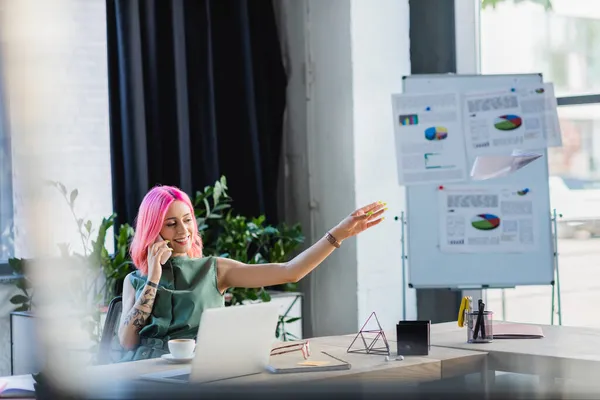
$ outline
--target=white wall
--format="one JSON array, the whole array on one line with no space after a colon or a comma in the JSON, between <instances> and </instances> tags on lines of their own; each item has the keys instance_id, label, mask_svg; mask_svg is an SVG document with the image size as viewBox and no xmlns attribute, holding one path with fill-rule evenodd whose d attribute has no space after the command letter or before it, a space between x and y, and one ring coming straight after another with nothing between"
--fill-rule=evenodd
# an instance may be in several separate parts
<instances>
[{"instance_id":1,"label":"white wall","mask_svg":"<svg viewBox=\"0 0 600 400\"><path fill-rule=\"evenodd\" d=\"M91 220L94 228L98 227L102 219L112 214L107 61L105 0L61 0L60 5L64 13L59 13L56 7L49 14L41 16L41 11L35 12L36 0L23 0L17 4L9 0L0 0L0 12L2 16L2 43L6 93L12 148L15 225L15 256L28 258L34 256L30 234L24 228L31 216L26 204L35 201L26 189L23 180L31 171L24 170L35 161L43 157L46 163L43 170L35 171L40 179L60 181L70 190L78 188L79 196L75 203L78 217ZM53 238L53 250L58 251L57 242L68 242L75 251L82 252L82 246L76 223L67 205L57 190L51 190L51 200L55 205L56 219L62 223L47 227ZM34 124L19 116L32 111L37 106L44 124ZM37 93L45 93L47 97L30 95L31 91L25 90L32 77L38 79ZM43 52L32 49L32 44L45 41ZM42 104L44 98L51 98L52 102ZM14 16L17 12L22 18L17 22ZM42 185L41 181L33 184L38 187ZM114 245L108 241L108 250ZM38 18L45 18L40 25Z\"/></svg>"},{"instance_id":2,"label":"white wall","mask_svg":"<svg viewBox=\"0 0 600 400\"><path fill-rule=\"evenodd\" d=\"M359 300L358 319L359 324L367 318L372 311L376 312L382 324L389 328L402 318L400 226L392 217L404 209L404 191L398 186L390 94L402 92L402 75L410 75L409 30L409 12L408 1L390 0L378 0L376 6L370 0L353 0L351 4L352 40L354 143L354 158L356 207L378 200L387 201L390 207L388 217L381 225L357 238L358 296ZM416 298L411 306L416 309Z\"/></svg>"},{"instance_id":3,"label":"white wall","mask_svg":"<svg viewBox=\"0 0 600 400\"><path fill-rule=\"evenodd\" d=\"M108 115L108 101L105 0L62 0L42 5L36 0L0 0L2 58L12 145L15 218L16 232L16 257L27 257L36 254L33 237L40 236L49 237L51 251L57 251L56 242L70 242L75 250L82 251L76 225L65 202L56 191L51 191L49 196L41 200L27 190L27 183L38 190L42 182L23 182L25 176L62 181L70 189L78 188L80 194L76 204L80 217L91 219L95 229L104 217L112 213L110 157ZM0 283L0 376L10 374L9 313L16 307L8 301L17 291L12 283ZM55 205L52 211L38 219L34 218L36 209L43 201ZM43 162L44 168L34 169L35 162ZM109 251L113 244L108 241ZM35 229L26 229L27 224ZM60 280L60 271L55 271ZM53 219L59 223L49 223Z\"/></svg>"},{"instance_id":4,"label":"white wall","mask_svg":"<svg viewBox=\"0 0 600 400\"><path fill-rule=\"evenodd\" d=\"M286 142L286 172L288 180L301 181L308 175L306 193L299 194L302 201L287 201L287 215L299 216L311 225L303 227L308 234L307 244L314 242L349 213L361 206L377 200L387 201L390 209L387 220L376 228L348 241L308 277L306 319L312 329L304 334L317 336L355 332L373 310L386 328L391 328L402 316L402 288L400 238L400 225L392 216L401 214L404 204L404 193L397 184L390 98L391 93L401 91L402 76L410 73L408 0L379 0L376 7L369 0L280 0L277 5L281 8L282 28L285 32L288 55L288 126ZM407 319L416 316L416 299L413 291L408 294ZM307 168L300 166L304 160Z\"/></svg>"}]
</instances>

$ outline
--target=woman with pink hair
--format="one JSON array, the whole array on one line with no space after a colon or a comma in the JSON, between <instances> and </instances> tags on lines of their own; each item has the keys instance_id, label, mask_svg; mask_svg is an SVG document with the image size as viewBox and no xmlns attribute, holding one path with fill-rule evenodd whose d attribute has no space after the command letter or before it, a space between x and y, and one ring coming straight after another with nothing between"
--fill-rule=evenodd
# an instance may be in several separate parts
<instances>
[{"instance_id":1,"label":"woman with pink hair","mask_svg":"<svg viewBox=\"0 0 600 400\"><path fill-rule=\"evenodd\" d=\"M221 257L204 257L202 253L202 242L195 219L193 206L187 194L173 186L157 186L148 192L141 203L136 220L135 234L131 246L130 252L137 271L130 273L124 281L121 322L119 328L119 340L122 347L128 351L122 361L127 361L158 357L168 353L168 340L196 337L201 315L204 309L224 306L224 292L231 287L241 287L256 288L298 281L313 270L345 240L381 222L385 211L385 203L377 202L358 209L343 220L313 245L287 263L247 264Z\"/></svg>"}]
</instances>

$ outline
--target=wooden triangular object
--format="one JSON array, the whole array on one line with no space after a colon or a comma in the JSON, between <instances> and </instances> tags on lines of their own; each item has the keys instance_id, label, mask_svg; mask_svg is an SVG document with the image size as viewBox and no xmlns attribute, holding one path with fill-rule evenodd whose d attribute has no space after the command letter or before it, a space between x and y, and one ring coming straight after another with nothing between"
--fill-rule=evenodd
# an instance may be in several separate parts
<instances>
[{"instance_id":1,"label":"wooden triangular object","mask_svg":"<svg viewBox=\"0 0 600 400\"><path fill-rule=\"evenodd\" d=\"M372 312L346 351L349 353L375 354L390 355L390 348L384 332L380 324L375 312ZM377 329L366 329L367 325L373 316L377 324ZM379 340L382 340L384 347L375 347ZM358 344L360 347L353 349L353 346L360 337Z\"/></svg>"}]
</instances>

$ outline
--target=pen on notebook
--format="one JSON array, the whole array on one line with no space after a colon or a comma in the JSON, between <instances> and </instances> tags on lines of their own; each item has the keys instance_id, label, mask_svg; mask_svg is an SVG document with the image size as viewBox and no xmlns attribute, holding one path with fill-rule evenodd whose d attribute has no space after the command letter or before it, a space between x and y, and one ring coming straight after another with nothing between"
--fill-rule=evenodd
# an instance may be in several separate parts
<instances>
[{"instance_id":1,"label":"pen on notebook","mask_svg":"<svg viewBox=\"0 0 600 400\"><path fill-rule=\"evenodd\" d=\"M8 383L6 382L0 382L0 395L3 392L6 387Z\"/></svg>"}]
</instances>

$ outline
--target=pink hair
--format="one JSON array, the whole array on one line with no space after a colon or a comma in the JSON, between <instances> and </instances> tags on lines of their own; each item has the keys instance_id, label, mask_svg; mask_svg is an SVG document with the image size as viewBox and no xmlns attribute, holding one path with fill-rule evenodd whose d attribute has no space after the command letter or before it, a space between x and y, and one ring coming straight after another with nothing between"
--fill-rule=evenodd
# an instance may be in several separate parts
<instances>
[{"instance_id":1,"label":"pink hair","mask_svg":"<svg viewBox=\"0 0 600 400\"><path fill-rule=\"evenodd\" d=\"M154 243L162 228L168 208L174 201L178 200L183 202L190 208L190 212L194 215L194 211L193 206L187 194L176 187L170 186L156 186L147 193L141 203L135 222L135 232L130 249L132 260L137 269L144 275L148 275L148 247ZM191 257L202 257L202 241L198 231L196 219L192 218L193 221L192 244L188 254Z\"/></svg>"}]
</instances>

